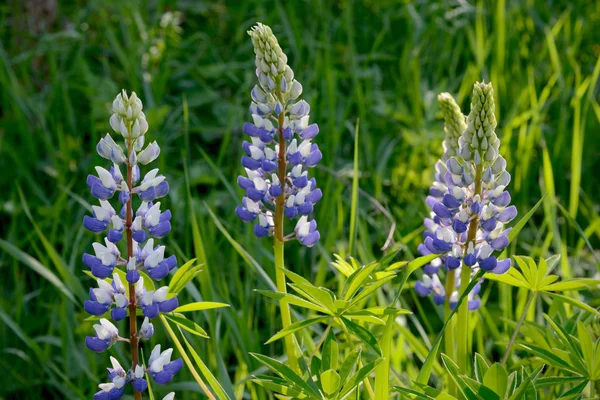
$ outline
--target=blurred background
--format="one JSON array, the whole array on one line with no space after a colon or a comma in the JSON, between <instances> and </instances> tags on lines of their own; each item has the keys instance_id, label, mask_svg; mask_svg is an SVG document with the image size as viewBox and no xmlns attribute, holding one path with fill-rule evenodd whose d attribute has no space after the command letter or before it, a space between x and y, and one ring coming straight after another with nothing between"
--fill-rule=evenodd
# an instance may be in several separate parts
<instances>
[{"instance_id":1,"label":"blurred background","mask_svg":"<svg viewBox=\"0 0 600 400\"><path fill-rule=\"evenodd\" d=\"M335 253L347 258L355 124L360 119L358 164L360 188L356 256L363 264L379 258L391 228L395 227L390 245L402 259L411 259L422 236L422 219L427 213L424 202L444 135L436 94L445 90L453 94L467 115L472 84L479 79L494 82L501 149L513 178L509 190L522 216L547 192L544 203L509 251L534 257L563 254L559 274L588 277L597 273L600 230L600 112L598 76L600 72L600 2L588 1L514 0L484 1L216 1L134 0L106 1L13 0L0 3L0 270L2 293L0 300L0 399L89 398L104 379L109 356L89 352L83 338L93 332L81 305L91 283L80 260L96 238L80 224L94 202L84 181L95 165L106 165L94 150L98 139L109 130L110 104L120 89L134 90L143 101L150 128L147 138L158 141L163 152L155 164L169 178L172 190L163 203L173 211L173 229L166 246L181 262L195 256L205 263L204 272L181 295L184 302L208 297L231 304L231 309L196 315L195 321L209 332L211 339L187 337L229 393L239 398L268 399L269 395L246 379L259 366L247 353L281 354L280 343L262 345L280 326L276 304L252 290L269 288L269 277L274 278L270 240L257 241L233 211L243 195L235 180L243 170L240 164L243 121L249 121L250 90L255 83L253 49L246 31L258 20L272 26L311 107L311 120L321 125L317 141L325 157L314 174L325 195L315 212L323 240L311 251L293 243L286 246L288 267L321 285L335 287L336 276L330 263ZM407 290L402 302L416 313L408 321L407 338L436 332L436 326L420 326L420 313L437 313L429 299L418 299ZM399 341L393 377L400 383L407 380L426 347ZM169 387L181 399L203 398L185 368ZM496 309L481 309L482 330L494 330ZM156 336L144 348L169 341L158 324ZM124 347L115 346L111 352L125 361ZM383 300L394 295L392 284L379 295ZM155 387L159 399L167 392Z\"/></svg>"}]
</instances>

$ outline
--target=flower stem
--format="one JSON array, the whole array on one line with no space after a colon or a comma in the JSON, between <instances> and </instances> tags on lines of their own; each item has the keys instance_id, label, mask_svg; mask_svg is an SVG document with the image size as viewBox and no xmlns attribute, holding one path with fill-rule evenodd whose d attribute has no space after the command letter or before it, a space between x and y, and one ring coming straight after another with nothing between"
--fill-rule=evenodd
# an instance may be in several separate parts
<instances>
[{"instance_id":1,"label":"flower stem","mask_svg":"<svg viewBox=\"0 0 600 400\"><path fill-rule=\"evenodd\" d=\"M448 322L448 325L444 332L444 348L445 354L453 360L456 360L456 341L455 332L456 318L454 318ZM446 300L444 303L444 318L448 318L451 312L450 303L450 297L455 287L456 274L452 271L448 271L446 275L446 283L445 287L446 295ZM455 383L451 376L448 373L446 385L449 394L455 396L457 395L457 388Z\"/></svg>"},{"instance_id":2,"label":"flower stem","mask_svg":"<svg viewBox=\"0 0 600 400\"><path fill-rule=\"evenodd\" d=\"M395 315L392 314L387 317L383 335L381 339L381 347L383 360L376 370L375 381L375 399L380 400L389 400L389 378L391 351L391 345Z\"/></svg>"},{"instance_id":3,"label":"flower stem","mask_svg":"<svg viewBox=\"0 0 600 400\"><path fill-rule=\"evenodd\" d=\"M283 136L283 128L285 112L280 112L278 120L278 134L279 142L278 169L277 171L282 191L281 195L276 198L274 222L274 257L275 263L276 283L278 291L282 293L287 293L285 275L282 268L285 268L284 253L284 219L285 197L286 173L286 142ZM285 336L284 343L289 365L295 371L299 371L296 348L293 334ZM292 324L288 302L284 300L280 300L280 310L283 330Z\"/></svg>"},{"instance_id":4,"label":"flower stem","mask_svg":"<svg viewBox=\"0 0 600 400\"><path fill-rule=\"evenodd\" d=\"M470 353L469 344L469 318L468 301L464 301L460 306L458 312L458 318L455 331L457 338L457 362L459 369L462 373L468 373ZM479 217L478 214L470 221L465 246L463 259L467 254L468 245L475 242L479 223ZM459 294L463 295L470 282L472 269L462 262L460 289ZM475 183L474 196L481 196L482 188L482 172L483 174L482 163L476 167L474 182Z\"/></svg>"},{"instance_id":5,"label":"flower stem","mask_svg":"<svg viewBox=\"0 0 600 400\"><path fill-rule=\"evenodd\" d=\"M135 286L129 282L128 286L129 292L129 305L130 345L132 360L132 369L139 365L138 344L138 338L136 314L137 310L136 305ZM127 167L127 185L129 189L130 196L126 204L126 223L125 223L127 242L127 262L133 255L133 246L132 229L131 231L133 210L132 201L132 166L128 162ZM133 143L131 139L127 141L128 153L133 152ZM134 396L135 400L142 400L142 394L134 389Z\"/></svg>"},{"instance_id":6,"label":"flower stem","mask_svg":"<svg viewBox=\"0 0 600 400\"><path fill-rule=\"evenodd\" d=\"M535 292L530 292L528 299L522 312L522 314L517 323L514 331L508 344L501 362L501 366L505 366L509 356L510 356L512 348L516 340L520 328L524 321L527 314L529 308L533 301L535 297Z\"/></svg>"}]
</instances>

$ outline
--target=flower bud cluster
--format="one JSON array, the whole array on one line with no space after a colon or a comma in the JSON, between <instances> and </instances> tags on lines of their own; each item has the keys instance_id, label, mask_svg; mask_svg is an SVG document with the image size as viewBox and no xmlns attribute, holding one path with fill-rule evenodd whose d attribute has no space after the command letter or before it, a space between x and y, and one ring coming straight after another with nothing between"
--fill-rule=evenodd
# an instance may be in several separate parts
<instances>
[{"instance_id":1,"label":"flower bud cluster","mask_svg":"<svg viewBox=\"0 0 600 400\"><path fill-rule=\"evenodd\" d=\"M154 141L145 146L145 137L148 127L141 100L133 92L129 97L124 90L113 100L110 124L114 131L125 139L123 148L108 133L101 139L96 147L98 154L111 162L110 168L95 167L97 175L89 175L87 181L91 194L99 200L99 205L92 206L92 215L84 217L83 226L95 234L105 234L103 242L93 243L94 254L83 254L83 261L96 279L97 288L89 288L90 299L85 301L84 308L91 315L101 317L98 324L94 325L95 335L86 337L86 346L94 352L104 352L117 342L134 340L127 334L127 338L119 337L119 331L108 318L116 322L123 320L134 310L139 309L145 318L137 333L137 340L149 340L155 329L150 321L161 312L168 313L179 307L177 298L168 292L168 286L163 286L156 290L147 290L144 284L144 277L158 281L167 276L177 263L175 256L165 256L165 246L155 245L154 240L166 236L171 230L171 214L169 210L161 211L161 202L156 200L168 195L169 185L158 169L152 169L142 177L139 165L147 165L160 155L160 146ZM172 349L161 353L159 344L152 353L147 368L141 365L134 365L127 371L111 356L112 368L108 369L109 383L99 385L101 390L94 395L94 399L120 399L124 394L124 386L131 383L137 392L144 392L148 385L144 377L148 372L158 384L166 384L182 366L181 359L170 361ZM131 254L123 256L119 247L126 235ZM110 202L115 196L120 207L118 213ZM138 203L137 210L133 212L133 202ZM170 394L164 399L172 399L175 394Z\"/></svg>"},{"instance_id":2,"label":"flower bud cluster","mask_svg":"<svg viewBox=\"0 0 600 400\"><path fill-rule=\"evenodd\" d=\"M242 157L241 162L245 169L247 175L238 177L238 185L247 192L242 201L242 205L236 208L236 214L245 222L255 221L254 232L257 237L264 237L274 234L274 209L278 198L282 196L285 207L285 216L290 219L300 217L294 233L303 245L310 247L316 243L320 236L314 220L308 221L308 216L313 212L314 206L322 197L322 191L316 187L316 179L308 177L308 170L316 165L322 159L322 154L317 145L311 141L320 132L317 124L309 124L310 107L307 102L298 99L302 92L302 86L294 77L293 71L287 64L287 57L282 51L276 38L269 27L259 23L249 33L253 43L256 56L256 73L259 83L251 91L252 103L250 107L253 123L244 123L243 132L249 136L249 141L244 141L242 147L246 155Z\"/></svg>"},{"instance_id":3,"label":"flower bud cluster","mask_svg":"<svg viewBox=\"0 0 600 400\"><path fill-rule=\"evenodd\" d=\"M432 187L426 202L431 209L431 217L425 219L424 243L419 246L421 255L436 254L440 255L424 268L429 277L419 283L420 287L434 287L432 278L442 267L446 271L452 271L467 267L474 270L480 268L488 272L502 274L511 267L510 259L498 260L494 253L507 247L509 229L504 227L517 216L516 206L510 206L511 195L506 189L510 181L510 175L506 170L506 161L498 152L500 142L495 132L496 122L494 111L493 89L491 84L475 83L470 113L465 124L461 111L448 94L439 97L445 117L446 138L444 146L444 155L437 165L436 181ZM426 290L420 290L420 294L425 294ZM458 129L464 129L459 136Z\"/></svg>"}]
</instances>

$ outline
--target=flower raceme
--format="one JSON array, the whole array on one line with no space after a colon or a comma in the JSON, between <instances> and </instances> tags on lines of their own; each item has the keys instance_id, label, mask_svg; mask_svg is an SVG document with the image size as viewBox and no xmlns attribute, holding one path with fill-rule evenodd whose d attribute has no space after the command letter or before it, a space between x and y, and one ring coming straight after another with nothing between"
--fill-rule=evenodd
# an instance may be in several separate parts
<instances>
[{"instance_id":1,"label":"flower raceme","mask_svg":"<svg viewBox=\"0 0 600 400\"><path fill-rule=\"evenodd\" d=\"M424 268L424 280L418 283L416 291L424 296L434 292L434 299L441 291L449 299L452 307L452 298L457 299L458 292L447 294L439 282L438 273L441 267L448 273L465 268L471 268L472 276L480 268L488 272L502 274L511 267L510 259L498 260L494 253L507 247L509 229L504 226L517 216L516 206L510 206L511 195L506 189L510 181L510 175L506 170L506 160L498 153L500 142L495 132L496 122L494 111L493 86L488 83L476 83L474 87L470 113L466 119L453 98L445 93L438 97L445 119L444 155L437 163L435 180L425 203L431 208L431 217L425 219L424 243L419 246L421 255L436 254L440 255ZM477 309L476 289L469 296L469 309ZM455 279L455 287L460 288L460 279Z\"/></svg>"},{"instance_id":2,"label":"flower raceme","mask_svg":"<svg viewBox=\"0 0 600 400\"><path fill-rule=\"evenodd\" d=\"M112 105L113 114L110 119L111 128L125 140L125 150L108 133L101 139L96 148L99 155L112 163L109 169L99 166L95 168L97 175L89 175L87 181L91 194L99 200L99 205L92 206L92 216L84 216L83 225L95 234L106 234L102 243L93 243L94 254L84 254L83 261L95 278L97 286L89 290L90 299L85 301L84 308L89 314L100 317L99 323L94 325L95 335L86 337L86 346L96 352L103 352L119 341L131 342L132 358L131 368L125 370L115 358L111 357L112 368L108 368L109 383L99 385L100 389L93 397L98 400L109 399L120 399L124 394L126 384L132 384L137 396L148 388L145 377L148 372L158 384L167 384L182 367L182 359L171 361L172 348L160 353L160 345L155 346L146 369L137 359L138 340L147 340L153 335L154 327L150 321L161 313L172 312L178 305L178 299L168 293L168 286L163 286L155 290L146 290L144 279L162 280L178 264L175 256L165 256L165 246L155 244L155 240L166 236L171 230L171 214L169 210L162 211L160 199L169 193L169 184L158 169L153 169L142 176L140 166L152 163L160 154L160 148L155 141L143 147L148 126L141 101L134 92L128 96L125 91L117 95ZM126 338L119 336L119 330L108 318L116 323L130 316L131 334ZM138 331L135 313L137 309L141 310L144 319ZM127 253L122 253L118 246L127 235ZM120 206L118 213L111 203L114 196ZM138 204L135 214L133 208L134 199ZM173 399L174 394L168 394L165 399Z\"/></svg>"},{"instance_id":3,"label":"flower raceme","mask_svg":"<svg viewBox=\"0 0 600 400\"><path fill-rule=\"evenodd\" d=\"M256 71L258 83L251 91L252 102L250 107L253 123L244 123L243 132L249 136L249 141L244 141L242 147L246 155L242 157L241 162L246 172L246 176L238 176L238 184L246 193L241 206L236 207L236 214L245 222L255 221L254 234L258 237L273 235L275 209L278 199L284 206L284 215L290 219L300 217L293 234L304 246L311 247L320 239L315 220L308 221L308 216L313 212L314 206L322 197L322 192L316 185L316 179L308 177L308 170L316 165L323 158L318 145L312 142L319 132L317 124L309 124L310 105L305 101L299 99L302 92L302 86L294 77L294 73L287 63L287 56L283 52L271 30L268 26L259 23L249 32L254 46Z\"/></svg>"}]
</instances>

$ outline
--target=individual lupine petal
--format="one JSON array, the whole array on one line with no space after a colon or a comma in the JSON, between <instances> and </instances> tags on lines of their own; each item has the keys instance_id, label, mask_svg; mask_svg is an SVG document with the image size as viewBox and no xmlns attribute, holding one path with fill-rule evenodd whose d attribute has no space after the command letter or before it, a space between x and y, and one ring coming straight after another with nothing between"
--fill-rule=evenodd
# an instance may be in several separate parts
<instances>
[{"instance_id":1,"label":"individual lupine petal","mask_svg":"<svg viewBox=\"0 0 600 400\"><path fill-rule=\"evenodd\" d=\"M417 281L415 284L415 292L420 296L424 297L429 295L432 291L432 282L431 278L427 275L423 275L422 280L423 281Z\"/></svg>"},{"instance_id":2,"label":"individual lupine petal","mask_svg":"<svg viewBox=\"0 0 600 400\"><path fill-rule=\"evenodd\" d=\"M118 293L120 294L115 294L114 300L115 302L115 307L111 311L111 318L115 321L119 321L124 319L127 315L127 307L129 303L128 299L125 295Z\"/></svg>"},{"instance_id":3,"label":"individual lupine petal","mask_svg":"<svg viewBox=\"0 0 600 400\"><path fill-rule=\"evenodd\" d=\"M107 383L105 384L100 384L98 385L101 390L94 394L93 399L96 400L118 400L124 395L124 391L122 388L118 388L112 383Z\"/></svg>"},{"instance_id":4,"label":"individual lupine petal","mask_svg":"<svg viewBox=\"0 0 600 400\"><path fill-rule=\"evenodd\" d=\"M144 165L148 164L155 160L160 154L160 148L156 141L151 142L145 149L138 154L138 162Z\"/></svg>"},{"instance_id":5,"label":"individual lupine petal","mask_svg":"<svg viewBox=\"0 0 600 400\"><path fill-rule=\"evenodd\" d=\"M515 218L517 214L517 210L515 206L511 206L506 208L506 209L499 213L497 217L498 221L502 222L503 223L507 223L511 221Z\"/></svg>"},{"instance_id":6,"label":"individual lupine petal","mask_svg":"<svg viewBox=\"0 0 600 400\"><path fill-rule=\"evenodd\" d=\"M317 136L319 132L319 128L317 124L311 124L299 133L300 137L305 140L309 140Z\"/></svg>"},{"instance_id":7,"label":"individual lupine petal","mask_svg":"<svg viewBox=\"0 0 600 400\"><path fill-rule=\"evenodd\" d=\"M303 215L298 221L295 228L296 235L301 243L307 247L311 247L320 239L320 234L317 229L317 224L315 220L308 221L307 216Z\"/></svg>"},{"instance_id":8,"label":"individual lupine petal","mask_svg":"<svg viewBox=\"0 0 600 400\"><path fill-rule=\"evenodd\" d=\"M155 381L160 384L165 384L169 382L173 379L174 374L178 372L182 368L183 364L181 358L171 362L172 349L167 349L161 353L161 345L156 345L152 352L148 361L149 371L152 375Z\"/></svg>"},{"instance_id":9,"label":"individual lupine petal","mask_svg":"<svg viewBox=\"0 0 600 400\"><path fill-rule=\"evenodd\" d=\"M129 283L134 284L138 282L140 278L140 274L137 270L137 261L136 257L130 257L127 266L126 279Z\"/></svg>"},{"instance_id":10,"label":"individual lupine petal","mask_svg":"<svg viewBox=\"0 0 600 400\"><path fill-rule=\"evenodd\" d=\"M93 337L87 336L85 341L88 348L93 351L98 352L102 352L109 348L117 341L118 335L118 330L111 322L103 318L99 320L100 324L92 325L97 335Z\"/></svg>"},{"instance_id":11,"label":"individual lupine petal","mask_svg":"<svg viewBox=\"0 0 600 400\"><path fill-rule=\"evenodd\" d=\"M497 261L496 257L492 256L486 258L479 261L479 266L484 270L487 272L493 270L497 265Z\"/></svg>"},{"instance_id":12,"label":"individual lupine petal","mask_svg":"<svg viewBox=\"0 0 600 400\"><path fill-rule=\"evenodd\" d=\"M138 334L140 339L143 340L147 340L151 338L154 332L154 328L148 317L145 317Z\"/></svg>"},{"instance_id":13,"label":"individual lupine petal","mask_svg":"<svg viewBox=\"0 0 600 400\"><path fill-rule=\"evenodd\" d=\"M145 375L144 368L140 365L136 365L135 368L134 372L133 383L134 389L138 392L142 393L143 392L147 389L148 385L147 381L144 378L144 373Z\"/></svg>"},{"instance_id":14,"label":"individual lupine petal","mask_svg":"<svg viewBox=\"0 0 600 400\"><path fill-rule=\"evenodd\" d=\"M163 262L164 258L165 246L160 246L155 249L152 252L149 256L145 258L144 262L144 266L150 277L156 280L159 280L167 276L170 270L170 264Z\"/></svg>"},{"instance_id":15,"label":"individual lupine petal","mask_svg":"<svg viewBox=\"0 0 600 400\"><path fill-rule=\"evenodd\" d=\"M440 258L435 258L429 263L424 266L424 272L427 274L431 275L436 274L439 270L442 264L442 259Z\"/></svg>"},{"instance_id":16,"label":"individual lupine petal","mask_svg":"<svg viewBox=\"0 0 600 400\"><path fill-rule=\"evenodd\" d=\"M503 191L500 195L491 199L492 204L499 207L504 207L510 204L511 198L510 193L507 191Z\"/></svg>"},{"instance_id":17,"label":"individual lupine petal","mask_svg":"<svg viewBox=\"0 0 600 400\"><path fill-rule=\"evenodd\" d=\"M108 311L112 303L112 299L114 294L114 288L104 280L97 280L98 288L94 289L90 288L89 294L91 299L84 302L84 307L85 311L92 315L98 316L102 315Z\"/></svg>"},{"instance_id":18,"label":"individual lupine petal","mask_svg":"<svg viewBox=\"0 0 600 400\"><path fill-rule=\"evenodd\" d=\"M268 214L262 214L258 216L258 223L254 226L253 231L256 236L260 238L268 236L272 233L274 224L272 216L270 211L268 211Z\"/></svg>"},{"instance_id":19,"label":"individual lupine petal","mask_svg":"<svg viewBox=\"0 0 600 400\"><path fill-rule=\"evenodd\" d=\"M178 306L178 300L176 296L175 297L167 298L168 288L167 286L164 286L158 289L157 289L152 298L152 302L158 304L160 312L164 313L168 313L174 311Z\"/></svg>"},{"instance_id":20,"label":"individual lupine petal","mask_svg":"<svg viewBox=\"0 0 600 400\"><path fill-rule=\"evenodd\" d=\"M260 213L260 209L259 204L246 197L242 198L242 206L237 206L235 211L237 216L245 222L249 222L255 219L258 214Z\"/></svg>"},{"instance_id":21,"label":"individual lupine petal","mask_svg":"<svg viewBox=\"0 0 600 400\"><path fill-rule=\"evenodd\" d=\"M511 265L511 260L509 259L504 259L498 261L495 268L490 271L491 272L497 274L502 274L506 272L510 269Z\"/></svg>"},{"instance_id":22,"label":"individual lupine petal","mask_svg":"<svg viewBox=\"0 0 600 400\"><path fill-rule=\"evenodd\" d=\"M175 392L171 392L165 396L162 400L174 400L175 396Z\"/></svg>"},{"instance_id":23,"label":"individual lupine petal","mask_svg":"<svg viewBox=\"0 0 600 400\"><path fill-rule=\"evenodd\" d=\"M155 291L148 291L144 293L141 299L140 305L142 306L142 312L145 317L152 319L159 315L159 306L157 303L153 303L152 299Z\"/></svg>"}]
</instances>

